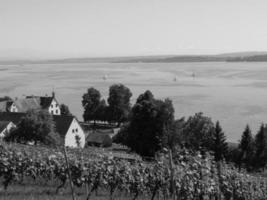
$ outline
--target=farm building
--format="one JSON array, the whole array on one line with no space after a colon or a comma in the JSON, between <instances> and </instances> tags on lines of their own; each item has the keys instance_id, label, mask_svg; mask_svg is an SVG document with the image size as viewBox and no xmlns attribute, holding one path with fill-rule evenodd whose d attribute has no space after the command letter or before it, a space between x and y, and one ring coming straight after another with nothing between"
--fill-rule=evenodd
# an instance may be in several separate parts
<instances>
[{"instance_id":1,"label":"farm building","mask_svg":"<svg viewBox=\"0 0 267 200\"><path fill-rule=\"evenodd\" d=\"M59 104L55 97L55 93L53 91L52 96L28 96L25 98L20 98L18 99L1 101L0 104L0 112L15 112L24 113L32 109L42 109L47 110L50 114L55 115L60 115L61 113L60 109Z\"/></svg>"},{"instance_id":2,"label":"farm building","mask_svg":"<svg viewBox=\"0 0 267 200\"><path fill-rule=\"evenodd\" d=\"M95 146L108 147L112 146L113 137L118 133L119 129L120 128L110 128L108 129L101 129L93 130L89 131L87 136L86 139L86 144L91 146Z\"/></svg>"},{"instance_id":3,"label":"farm building","mask_svg":"<svg viewBox=\"0 0 267 200\"><path fill-rule=\"evenodd\" d=\"M0 139L2 139L6 134L7 133L11 130L11 129L16 127L14 123L10 121L0 121Z\"/></svg>"},{"instance_id":4,"label":"farm building","mask_svg":"<svg viewBox=\"0 0 267 200\"><path fill-rule=\"evenodd\" d=\"M85 142L85 136L84 132L77 119L73 116L53 115L52 115L54 123L55 123L55 130L64 140L65 146L73 147L77 147L77 139L75 138L79 137L80 146L84 148ZM17 125L26 114L27 113L20 113L4 112L0 112L0 121L12 122L13 124Z\"/></svg>"}]
</instances>

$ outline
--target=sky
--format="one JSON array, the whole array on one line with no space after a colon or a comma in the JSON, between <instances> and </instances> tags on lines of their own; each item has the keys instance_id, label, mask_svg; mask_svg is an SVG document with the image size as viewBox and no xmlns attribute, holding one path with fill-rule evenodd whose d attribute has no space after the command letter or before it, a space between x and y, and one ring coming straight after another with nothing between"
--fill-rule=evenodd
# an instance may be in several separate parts
<instances>
[{"instance_id":1,"label":"sky","mask_svg":"<svg viewBox=\"0 0 267 200\"><path fill-rule=\"evenodd\" d=\"M267 51L267 0L262 0L0 0L0 58L4 59L15 58L42 58L89 57L124 56L146 55L211 54L244 51Z\"/></svg>"}]
</instances>

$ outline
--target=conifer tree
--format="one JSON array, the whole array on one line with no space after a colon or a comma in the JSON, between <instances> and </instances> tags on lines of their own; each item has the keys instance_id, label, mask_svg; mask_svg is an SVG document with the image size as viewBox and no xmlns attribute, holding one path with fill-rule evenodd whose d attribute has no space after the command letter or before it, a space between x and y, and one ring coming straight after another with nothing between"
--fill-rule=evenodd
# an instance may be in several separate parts
<instances>
[{"instance_id":1,"label":"conifer tree","mask_svg":"<svg viewBox=\"0 0 267 200\"><path fill-rule=\"evenodd\" d=\"M241 163L244 163L246 168L249 169L250 169L251 166L254 153L254 140L249 125L247 125L242 135L242 137L239 145L240 153L240 159Z\"/></svg>"},{"instance_id":2,"label":"conifer tree","mask_svg":"<svg viewBox=\"0 0 267 200\"><path fill-rule=\"evenodd\" d=\"M264 167L267 160L267 137L266 126L265 128L264 124L261 124L260 128L258 132L255 137L255 149L254 166L257 168L262 168Z\"/></svg>"},{"instance_id":3,"label":"conifer tree","mask_svg":"<svg viewBox=\"0 0 267 200\"><path fill-rule=\"evenodd\" d=\"M219 123L219 121L217 121L215 127L214 135L213 148L215 159L216 161L220 161L221 160L227 156L228 149L228 145L226 141L226 137Z\"/></svg>"}]
</instances>

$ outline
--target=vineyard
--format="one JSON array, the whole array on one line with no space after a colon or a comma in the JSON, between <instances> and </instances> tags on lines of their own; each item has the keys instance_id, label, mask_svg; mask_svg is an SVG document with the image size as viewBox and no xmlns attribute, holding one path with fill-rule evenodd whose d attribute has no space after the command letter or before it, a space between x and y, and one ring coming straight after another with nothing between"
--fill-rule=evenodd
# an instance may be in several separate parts
<instances>
[{"instance_id":1,"label":"vineyard","mask_svg":"<svg viewBox=\"0 0 267 200\"><path fill-rule=\"evenodd\" d=\"M106 196L101 199L117 199L118 196L123 196L127 199L152 199L207 200L265 200L267 197L267 179L253 176L240 172L234 168L223 163L215 163L210 156L192 155L184 151L178 154L174 155L173 166L170 162L168 154L164 155L156 162L144 162L139 159L132 160L118 159L112 154L91 154L86 150L67 150L68 155L70 175L75 191L79 190L85 194L81 197L76 195L76 199L95 199L98 193L105 191ZM1 144L0 149L0 177L2 181L3 190L12 192L12 187L22 184L27 185L28 181L39 184L41 179L44 185L48 182L52 182L51 195L61 193L69 183L68 176L69 178L68 169L65 163L64 156L61 150L51 149L43 147L36 147L14 144Z\"/></svg>"}]
</instances>

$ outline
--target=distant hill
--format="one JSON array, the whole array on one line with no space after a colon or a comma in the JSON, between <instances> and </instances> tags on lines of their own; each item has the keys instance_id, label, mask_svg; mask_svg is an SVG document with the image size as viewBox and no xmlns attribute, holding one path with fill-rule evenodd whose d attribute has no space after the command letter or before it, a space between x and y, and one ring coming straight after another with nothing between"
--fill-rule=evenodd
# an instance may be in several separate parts
<instances>
[{"instance_id":1,"label":"distant hill","mask_svg":"<svg viewBox=\"0 0 267 200\"><path fill-rule=\"evenodd\" d=\"M257 55L251 56L235 57L227 59L228 62L267 62L267 54L263 54L265 55Z\"/></svg>"},{"instance_id":2,"label":"distant hill","mask_svg":"<svg viewBox=\"0 0 267 200\"><path fill-rule=\"evenodd\" d=\"M38 64L55 64L88 63L166 63L189 62L267 62L267 52L238 52L236 53L229 53L213 55L169 55L147 56L140 56L118 57L110 57L88 58L72 58L60 59L38 60L21 60L17 59L4 60L0 60L0 64L9 65Z\"/></svg>"}]
</instances>

